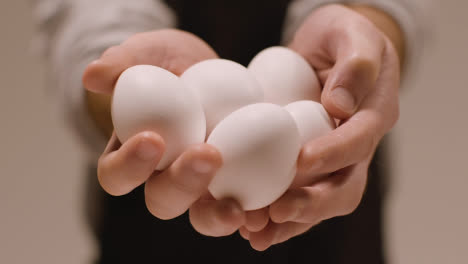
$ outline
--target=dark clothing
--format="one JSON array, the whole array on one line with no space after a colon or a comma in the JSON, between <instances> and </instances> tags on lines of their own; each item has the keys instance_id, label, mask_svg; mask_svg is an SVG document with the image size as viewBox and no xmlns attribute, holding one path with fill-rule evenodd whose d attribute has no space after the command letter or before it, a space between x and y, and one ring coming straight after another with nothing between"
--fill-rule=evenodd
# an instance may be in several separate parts
<instances>
[{"instance_id":1,"label":"dark clothing","mask_svg":"<svg viewBox=\"0 0 468 264\"><path fill-rule=\"evenodd\" d=\"M168 4L173 7L179 19L179 28L193 33L205 40L214 48L221 58L229 59L245 65L260 51L265 48L276 45L280 43L283 24L289 0L192 0L188 1L180 0L167 0Z\"/></svg>"},{"instance_id":2,"label":"dark clothing","mask_svg":"<svg viewBox=\"0 0 468 264\"><path fill-rule=\"evenodd\" d=\"M103 199L103 209L97 232L100 254L100 264L137 263L182 263L188 259L193 263L256 263L302 263L343 264L347 263L374 264L384 263L382 240L382 184L378 166L373 162L370 171L368 187L362 202L359 207L353 214L328 220L313 228L303 235L293 238L286 242L272 247L264 252L258 252L252 249L247 241L241 238L238 232L230 237L214 238L202 236L191 227L187 213L175 219L167 221L160 220L151 215L145 207L143 188L139 188L130 194L122 197L112 197L101 191ZM96 172L94 167L91 172ZM381 161L380 157L375 157Z\"/></svg>"},{"instance_id":3,"label":"dark clothing","mask_svg":"<svg viewBox=\"0 0 468 264\"><path fill-rule=\"evenodd\" d=\"M305 234L273 247L264 252L257 252L237 233L228 237L217 238L205 237L193 230L186 214L169 221L162 221L152 216L146 208L142 186L124 197L112 197L100 191L101 212L96 231L100 248L100 263L181 263L188 260L194 263L309 263L331 264L348 263L374 264L384 263L382 244L382 205L383 195L382 172L376 161L382 165L382 153L378 152L376 158L371 166L368 186L362 202L358 209L351 215L332 219L322 223ZM194 33L201 37L214 47L221 57L247 64L254 55L264 48L279 44L282 26L288 1L258 0L243 0L231 1L211 0L187 1L167 0L179 15L180 28ZM95 167L92 172L95 176Z\"/></svg>"}]
</instances>

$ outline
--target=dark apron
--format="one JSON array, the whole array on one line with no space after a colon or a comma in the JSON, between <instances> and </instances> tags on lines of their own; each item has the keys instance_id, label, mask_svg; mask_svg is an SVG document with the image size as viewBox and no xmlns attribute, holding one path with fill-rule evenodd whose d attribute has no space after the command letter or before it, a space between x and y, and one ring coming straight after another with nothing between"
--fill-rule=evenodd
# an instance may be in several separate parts
<instances>
[{"instance_id":1,"label":"dark apron","mask_svg":"<svg viewBox=\"0 0 468 264\"><path fill-rule=\"evenodd\" d=\"M101 203L98 222L93 225L98 241L100 257L97 263L182 263L188 261L195 263L313 263L321 264L332 263L367 263L372 264L383 263L382 236L382 167L376 166L374 161L371 167L368 185L364 199L358 209L351 215L332 219L324 222L305 234L273 247L264 252L256 252L237 233L229 237L213 238L203 236L194 231L189 222L187 213L171 221L161 221L151 215L145 207L143 188L138 188L128 195L121 197L111 197L100 190L100 196L89 203ZM222 58L230 59L246 65L256 53L267 47L279 44L286 10L288 4L288 0L235 0L231 1L219 0L167 0L179 16L179 28L195 33L213 46ZM97 185L94 165L91 169L93 187ZM375 158L382 165L382 152L378 151Z\"/></svg>"}]
</instances>

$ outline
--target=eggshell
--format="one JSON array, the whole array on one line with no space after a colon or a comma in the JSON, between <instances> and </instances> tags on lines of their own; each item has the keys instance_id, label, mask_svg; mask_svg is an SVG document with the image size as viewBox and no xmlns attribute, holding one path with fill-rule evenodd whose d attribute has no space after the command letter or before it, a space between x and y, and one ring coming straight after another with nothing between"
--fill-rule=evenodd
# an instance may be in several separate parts
<instances>
[{"instance_id":1,"label":"eggshell","mask_svg":"<svg viewBox=\"0 0 468 264\"><path fill-rule=\"evenodd\" d=\"M303 145L309 141L327 134L328 133L336 128L335 122L322 105L319 103L312 101L303 100L292 103L284 107L293 117L296 123L300 133L301 137L301 144Z\"/></svg>"},{"instance_id":2,"label":"eggshell","mask_svg":"<svg viewBox=\"0 0 468 264\"><path fill-rule=\"evenodd\" d=\"M216 199L232 198L238 201L244 210L253 210L262 208L272 203L286 191L294 178L296 162L300 149L300 134L293 118L283 107L267 103L260 103L244 107L232 113L219 123L208 138L207 143L212 145L218 149L222 155L224 161L223 166L216 174L209 186L209 190Z\"/></svg>"},{"instance_id":3,"label":"eggshell","mask_svg":"<svg viewBox=\"0 0 468 264\"><path fill-rule=\"evenodd\" d=\"M205 112L207 127L207 135L209 135L213 129L221 120L234 111L249 104L258 103L263 101L263 92L259 84L249 71L243 66L235 62L222 59L212 59L203 61L192 66L182 74L181 79L197 94Z\"/></svg>"},{"instance_id":4,"label":"eggshell","mask_svg":"<svg viewBox=\"0 0 468 264\"><path fill-rule=\"evenodd\" d=\"M257 54L248 66L248 70L253 73L263 89L265 102L268 102L280 105L284 105L301 100L311 100L320 102L321 90L321 86L314 71L307 61L300 55L291 49L283 47L272 47L264 50Z\"/></svg>"},{"instance_id":5,"label":"eggshell","mask_svg":"<svg viewBox=\"0 0 468 264\"><path fill-rule=\"evenodd\" d=\"M123 143L138 132L151 131L158 133L164 140L166 144L166 150L156 169L160 170L165 168L181 154L189 145L204 142L206 134L206 123L203 110L195 95L184 84L178 77L170 72L158 67L147 65L140 65L129 68L122 73L116 84L113 96L111 112L116 135Z\"/></svg>"},{"instance_id":6,"label":"eggshell","mask_svg":"<svg viewBox=\"0 0 468 264\"><path fill-rule=\"evenodd\" d=\"M327 112L321 104L313 101L299 101L289 104L284 107L293 117L299 130L301 138L301 145L303 146L308 142L312 140L325 135L337 127L334 120ZM297 174L290 188L295 188L309 185L326 176L328 174L315 175L307 174Z\"/></svg>"}]
</instances>

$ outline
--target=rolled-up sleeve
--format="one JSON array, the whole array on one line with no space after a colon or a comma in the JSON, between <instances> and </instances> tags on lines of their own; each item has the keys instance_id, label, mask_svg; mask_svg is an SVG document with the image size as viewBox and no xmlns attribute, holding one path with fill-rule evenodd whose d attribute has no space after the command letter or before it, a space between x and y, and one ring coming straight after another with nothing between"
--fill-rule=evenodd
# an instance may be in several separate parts
<instances>
[{"instance_id":1,"label":"rolled-up sleeve","mask_svg":"<svg viewBox=\"0 0 468 264\"><path fill-rule=\"evenodd\" d=\"M93 156L97 155L104 149L105 139L93 122L87 110L85 92L82 85L82 75L87 65L92 61L98 58L104 50L111 46L119 44L135 33L164 28L174 27L176 23L173 11L160 1L150 0L131 1L127 0L38 0L33 2L35 9L35 15L37 30L34 46L47 60L48 72L49 79L62 113L67 123Z\"/></svg>"},{"instance_id":2,"label":"rolled-up sleeve","mask_svg":"<svg viewBox=\"0 0 468 264\"><path fill-rule=\"evenodd\" d=\"M394 18L400 26L405 36L405 48L407 56L405 63L405 76L413 75L416 71L422 53L427 45L427 40L431 38L430 13L433 3L431 0L338 0L296 0L291 3L287 13L283 36L283 42L288 43L293 37L295 32L312 11L322 5L336 3L347 4L351 4L355 3L364 4L383 10Z\"/></svg>"}]
</instances>

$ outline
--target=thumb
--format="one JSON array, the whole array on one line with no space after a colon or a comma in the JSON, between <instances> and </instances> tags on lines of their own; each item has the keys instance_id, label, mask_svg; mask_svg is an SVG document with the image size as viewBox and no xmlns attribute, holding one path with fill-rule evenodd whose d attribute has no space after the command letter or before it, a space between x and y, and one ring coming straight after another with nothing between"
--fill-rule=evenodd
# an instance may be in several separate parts
<instances>
[{"instance_id":1,"label":"thumb","mask_svg":"<svg viewBox=\"0 0 468 264\"><path fill-rule=\"evenodd\" d=\"M380 57L359 56L355 54L338 60L332 70L329 74L323 90L321 100L323 105L332 116L339 119L346 119L353 115L358 110L359 106L368 93L374 88L380 69Z\"/></svg>"}]
</instances>

